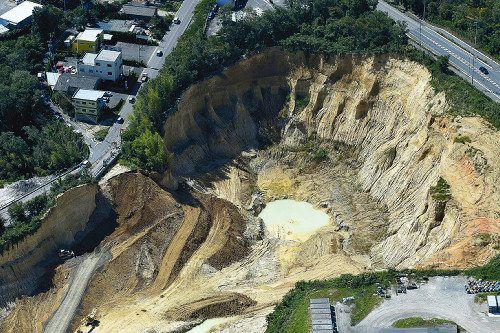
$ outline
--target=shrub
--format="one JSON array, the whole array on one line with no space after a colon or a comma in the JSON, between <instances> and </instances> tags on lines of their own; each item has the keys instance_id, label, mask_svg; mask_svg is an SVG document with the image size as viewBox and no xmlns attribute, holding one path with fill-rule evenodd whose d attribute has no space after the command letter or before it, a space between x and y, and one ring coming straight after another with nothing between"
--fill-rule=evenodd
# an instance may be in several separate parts
<instances>
[{"instance_id":1,"label":"shrub","mask_svg":"<svg viewBox=\"0 0 500 333\"><path fill-rule=\"evenodd\" d=\"M450 188L449 184L441 177L440 177L436 185L436 186L431 187L430 190L431 195L436 201L440 202L444 202L448 201L451 197Z\"/></svg>"},{"instance_id":2,"label":"shrub","mask_svg":"<svg viewBox=\"0 0 500 333\"><path fill-rule=\"evenodd\" d=\"M472 141L469 136L464 136L459 135L453 139L455 143L459 143L463 144L472 142Z\"/></svg>"}]
</instances>

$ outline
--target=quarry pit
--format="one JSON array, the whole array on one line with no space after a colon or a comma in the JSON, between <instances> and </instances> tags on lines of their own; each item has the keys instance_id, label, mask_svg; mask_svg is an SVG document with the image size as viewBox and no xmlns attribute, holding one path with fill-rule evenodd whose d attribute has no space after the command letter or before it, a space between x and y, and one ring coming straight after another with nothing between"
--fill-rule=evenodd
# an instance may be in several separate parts
<instances>
[{"instance_id":1,"label":"quarry pit","mask_svg":"<svg viewBox=\"0 0 500 333\"><path fill-rule=\"evenodd\" d=\"M330 278L343 274L390 268L422 267L461 268L486 263L496 252L490 245L477 242L481 235L500 233L499 149L500 134L485 121L476 117L450 119L445 95L432 89L430 73L422 66L406 59L387 56L326 58L272 49L244 60L216 76L193 85L179 98L178 109L164 124L165 148L174 155L165 174L122 172L95 185L87 185L62 196L56 210L47 217L57 224L70 204L86 207L77 219L107 231L94 251L103 255L86 288L70 327L77 330L83 317L96 308L100 323L94 332L181 331L205 325L222 332L264 332L265 317L297 281ZM1 332L41 332L64 298L79 264L77 258L54 269L51 290L18 301L0 324ZM41 228L40 234L1 257L3 265L25 276L44 254L33 257L33 249L43 243L47 253L75 237L86 225L70 227L64 240ZM442 177L450 186L450 197L445 201L435 199L430 190ZM453 141L458 135L471 137L469 144ZM8 271L0 271L2 279L16 283Z\"/></svg>"}]
</instances>

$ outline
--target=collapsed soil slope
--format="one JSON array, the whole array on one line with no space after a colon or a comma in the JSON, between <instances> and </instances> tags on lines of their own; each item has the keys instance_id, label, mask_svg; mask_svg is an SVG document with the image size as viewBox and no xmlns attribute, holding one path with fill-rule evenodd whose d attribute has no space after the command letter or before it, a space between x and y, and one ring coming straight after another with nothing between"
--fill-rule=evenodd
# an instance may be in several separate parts
<instances>
[{"instance_id":1,"label":"collapsed soil slope","mask_svg":"<svg viewBox=\"0 0 500 333\"><path fill-rule=\"evenodd\" d=\"M174 154L170 171L181 183L176 191L168 191L140 172L123 174L106 181L101 188L116 212L116 229L99 246L112 258L93 276L73 325L77 329L83 316L96 308L100 323L95 332L175 331L185 329L209 317L234 316L226 323L234 332L262 332L265 328L265 315L297 281L332 277L344 273L358 273L368 269L418 266L461 267L484 263L496 252L500 225L499 190L499 133L479 118L448 119L445 114L448 107L444 94L436 94L430 85L430 74L424 67L409 61L386 56L329 58L286 53L274 48L236 64L220 75L191 86L180 99L178 111L165 122L165 143ZM289 198L308 202L329 214L331 222L306 240L296 241L271 236L257 215L268 201ZM24 320L23 331L36 331L48 317L36 310L44 306L53 309L68 282L59 277L66 271L58 270L53 291L21 302L3 324L2 331L19 332L16 321ZM441 176L450 187L439 197L430 192Z\"/></svg>"}]
</instances>

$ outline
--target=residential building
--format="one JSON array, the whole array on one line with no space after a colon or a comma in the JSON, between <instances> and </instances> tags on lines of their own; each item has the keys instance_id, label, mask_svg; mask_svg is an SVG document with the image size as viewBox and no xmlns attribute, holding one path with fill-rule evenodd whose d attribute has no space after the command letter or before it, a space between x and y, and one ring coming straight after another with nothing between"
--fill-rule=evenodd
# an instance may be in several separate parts
<instances>
[{"instance_id":1,"label":"residential building","mask_svg":"<svg viewBox=\"0 0 500 333\"><path fill-rule=\"evenodd\" d=\"M97 52L99 49L101 41L103 37L103 29L88 28L84 31L79 33L73 42L72 46L73 50L79 53L88 52Z\"/></svg>"},{"instance_id":2,"label":"residential building","mask_svg":"<svg viewBox=\"0 0 500 333\"><path fill-rule=\"evenodd\" d=\"M0 18L0 33L5 33L10 30L19 29L25 27L31 23L31 21L34 9L43 7L42 5L29 1L25 1L1 15Z\"/></svg>"},{"instance_id":3,"label":"residential building","mask_svg":"<svg viewBox=\"0 0 500 333\"><path fill-rule=\"evenodd\" d=\"M123 73L123 66L122 53L118 51L108 50L102 50L98 54L92 53L88 53L78 62L77 69L80 74L88 74L97 76L104 80L113 81L119 80Z\"/></svg>"},{"instance_id":4,"label":"residential building","mask_svg":"<svg viewBox=\"0 0 500 333\"><path fill-rule=\"evenodd\" d=\"M103 98L105 93L104 91L91 90L79 89L73 97L73 103L75 110L75 120L89 122L93 123L97 123L101 115L102 110L105 106L105 102Z\"/></svg>"},{"instance_id":5,"label":"residential building","mask_svg":"<svg viewBox=\"0 0 500 333\"><path fill-rule=\"evenodd\" d=\"M59 77L54 87L54 90L59 92L66 93L70 96L73 96L76 91L80 89L84 89L91 90L96 89L101 79L97 76L91 75L85 75L78 73L74 74L68 73L62 73Z\"/></svg>"},{"instance_id":6,"label":"residential building","mask_svg":"<svg viewBox=\"0 0 500 333\"><path fill-rule=\"evenodd\" d=\"M156 16L157 12L157 8L155 6L136 3L131 2L124 5L120 11L121 14L128 19L135 20L141 20L147 22Z\"/></svg>"},{"instance_id":7,"label":"residential building","mask_svg":"<svg viewBox=\"0 0 500 333\"><path fill-rule=\"evenodd\" d=\"M118 33L123 33L134 32L135 24L136 23L132 20L110 20L106 21L101 21L97 23L97 27L104 30L105 32Z\"/></svg>"}]
</instances>

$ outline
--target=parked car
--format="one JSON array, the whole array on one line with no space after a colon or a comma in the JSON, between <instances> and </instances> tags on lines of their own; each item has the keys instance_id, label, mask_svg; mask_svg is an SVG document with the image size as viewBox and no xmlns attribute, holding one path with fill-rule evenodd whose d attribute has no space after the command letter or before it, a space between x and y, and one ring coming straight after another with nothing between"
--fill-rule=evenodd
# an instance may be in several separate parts
<instances>
[{"instance_id":1,"label":"parked car","mask_svg":"<svg viewBox=\"0 0 500 333\"><path fill-rule=\"evenodd\" d=\"M480 65L479 69L483 74L488 75L489 73L489 72L485 67L481 66Z\"/></svg>"},{"instance_id":2,"label":"parked car","mask_svg":"<svg viewBox=\"0 0 500 333\"><path fill-rule=\"evenodd\" d=\"M135 97L131 96L130 96L128 100L130 101L128 102L133 104L135 101Z\"/></svg>"},{"instance_id":3,"label":"parked car","mask_svg":"<svg viewBox=\"0 0 500 333\"><path fill-rule=\"evenodd\" d=\"M179 18L177 17L175 17L173 21L173 23L178 24L182 23L181 22Z\"/></svg>"},{"instance_id":4,"label":"parked car","mask_svg":"<svg viewBox=\"0 0 500 333\"><path fill-rule=\"evenodd\" d=\"M147 73L143 73L141 76L140 80L142 81L140 82L146 82L149 78Z\"/></svg>"},{"instance_id":5,"label":"parked car","mask_svg":"<svg viewBox=\"0 0 500 333\"><path fill-rule=\"evenodd\" d=\"M87 160L86 160L82 162L82 165L85 167L89 167L90 166L90 162Z\"/></svg>"},{"instance_id":6,"label":"parked car","mask_svg":"<svg viewBox=\"0 0 500 333\"><path fill-rule=\"evenodd\" d=\"M124 121L123 117L118 117L116 122L120 124L123 124L124 122Z\"/></svg>"},{"instance_id":7,"label":"parked car","mask_svg":"<svg viewBox=\"0 0 500 333\"><path fill-rule=\"evenodd\" d=\"M104 93L104 97L112 97L113 96L111 92L109 91L107 91Z\"/></svg>"},{"instance_id":8,"label":"parked car","mask_svg":"<svg viewBox=\"0 0 500 333\"><path fill-rule=\"evenodd\" d=\"M106 103L109 103L110 99L110 97L106 96L104 96L103 99Z\"/></svg>"},{"instance_id":9,"label":"parked car","mask_svg":"<svg viewBox=\"0 0 500 333\"><path fill-rule=\"evenodd\" d=\"M163 55L163 51L160 50L156 52L156 54L158 57L162 57Z\"/></svg>"}]
</instances>

